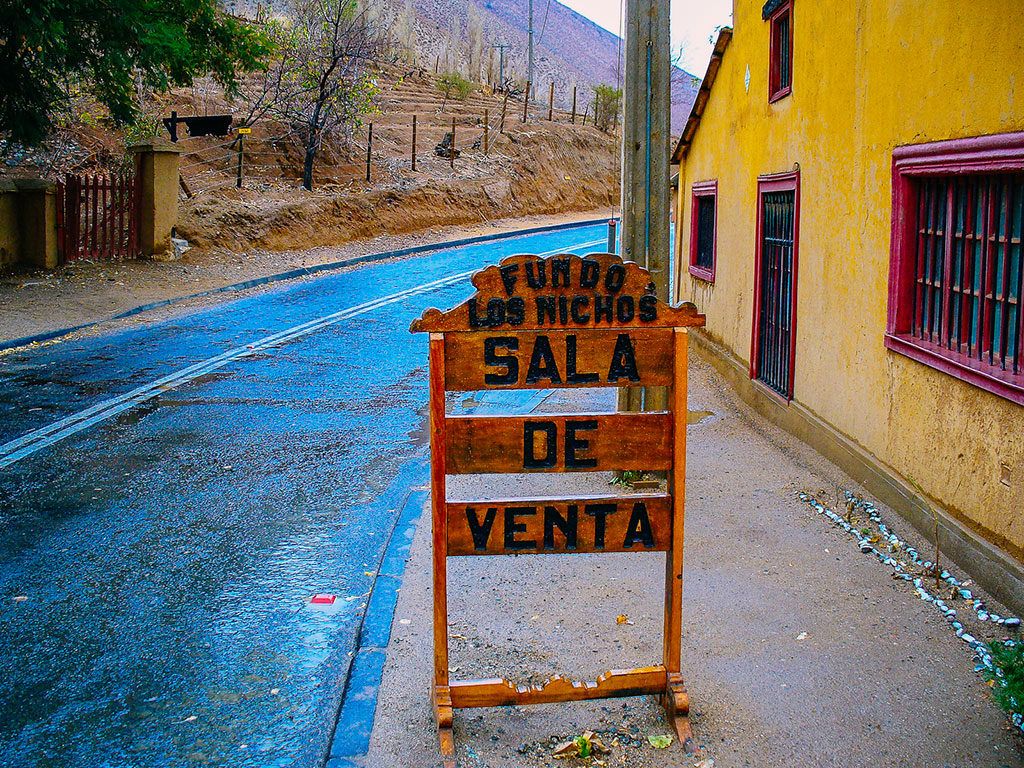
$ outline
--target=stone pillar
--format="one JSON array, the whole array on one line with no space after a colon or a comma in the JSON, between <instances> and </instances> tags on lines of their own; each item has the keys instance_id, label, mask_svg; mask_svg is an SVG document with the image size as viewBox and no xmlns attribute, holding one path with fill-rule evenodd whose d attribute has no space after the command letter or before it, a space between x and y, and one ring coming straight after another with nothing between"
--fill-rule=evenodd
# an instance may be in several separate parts
<instances>
[{"instance_id":1,"label":"stone pillar","mask_svg":"<svg viewBox=\"0 0 1024 768\"><path fill-rule=\"evenodd\" d=\"M18 236L22 263L39 268L54 269L58 266L56 190L55 184L41 179L21 179L14 181L18 191Z\"/></svg>"},{"instance_id":2,"label":"stone pillar","mask_svg":"<svg viewBox=\"0 0 1024 768\"><path fill-rule=\"evenodd\" d=\"M0 179L0 272L14 265L21 259L21 253L18 206L18 192L15 183L8 179Z\"/></svg>"},{"instance_id":3,"label":"stone pillar","mask_svg":"<svg viewBox=\"0 0 1024 768\"><path fill-rule=\"evenodd\" d=\"M179 150L173 143L153 141L130 146L135 158L136 179L139 186L140 223L139 228L139 248L143 255L155 258L167 258L173 251L170 239L177 223L179 178Z\"/></svg>"}]
</instances>

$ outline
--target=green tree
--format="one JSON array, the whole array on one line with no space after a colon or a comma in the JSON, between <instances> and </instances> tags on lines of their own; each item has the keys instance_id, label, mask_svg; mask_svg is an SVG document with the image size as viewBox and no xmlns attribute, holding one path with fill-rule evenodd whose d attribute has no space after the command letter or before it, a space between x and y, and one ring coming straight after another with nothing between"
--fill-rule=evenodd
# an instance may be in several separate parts
<instances>
[{"instance_id":1,"label":"green tree","mask_svg":"<svg viewBox=\"0 0 1024 768\"><path fill-rule=\"evenodd\" d=\"M211 74L230 91L234 89L237 72L259 69L262 58L271 50L268 41L258 28L225 14L216 0L0 0L0 71L3 81L0 91L0 130L15 142L34 146L46 138L60 115L66 114L75 91L90 95L107 108L115 122L128 125L136 118L139 106L137 88L140 84L159 91L191 83L195 76Z\"/></svg>"},{"instance_id":2,"label":"green tree","mask_svg":"<svg viewBox=\"0 0 1024 768\"><path fill-rule=\"evenodd\" d=\"M622 90L606 84L601 84L593 87L594 95L593 105L594 109L594 124L601 130L606 132L618 122L622 100Z\"/></svg>"}]
</instances>

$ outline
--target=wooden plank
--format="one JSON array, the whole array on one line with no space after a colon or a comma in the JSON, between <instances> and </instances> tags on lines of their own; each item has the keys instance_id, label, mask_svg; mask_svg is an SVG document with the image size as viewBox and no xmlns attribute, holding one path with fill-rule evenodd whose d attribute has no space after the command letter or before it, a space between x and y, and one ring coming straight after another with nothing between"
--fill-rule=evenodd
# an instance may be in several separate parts
<instances>
[{"instance_id":1,"label":"wooden plank","mask_svg":"<svg viewBox=\"0 0 1024 768\"><path fill-rule=\"evenodd\" d=\"M670 385L672 376L672 329L637 329L620 331L548 331L453 333L445 334L445 352L448 361L445 386L448 390L471 391L487 389L528 389L558 387L594 387L636 385Z\"/></svg>"},{"instance_id":2,"label":"wooden plank","mask_svg":"<svg viewBox=\"0 0 1024 768\"><path fill-rule=\"evenodd\" d=\"M431 472L432 541L433 567L433 629L434 651L434 689L448 685L447 574L446 570L447 542L445 498L446 490L446 429L444 379L445 375L445 358L443 336L431 333L429 345L429 373Z\"/></svg>"},{"instance_id":3,"label":"wooden plank","mask_svg":"<svg viewBox=\"0 0 1024 768\"><path fill-rule=\"evenodd\" d=\"M663 470L671 468L673 421L671 414L664 412L647 413L540 415L505 417L479 416L456 416L446 418L446 445L447 473L452 474L630 470Z\"/></svg>"},{"instance_id":4,"label":"wooden plank","mask_svg":"<svg viewBox=\"0 0 1024 768\"><path fill-rule=\"evenodd\" d=\"M448 556L665 551L670 548L672 529L672 499L666 494L627 495L599 495L569 499L551 498L449 501L447 505Z\"/></svg>"},{"instance_id":5,"label":"wooden plank","mask_svg":"<svg viewBox=\"0 0 1024 768\"><path fill-rule=\"evenodd\" d=\"M537 704L640 695L654 693L664 693L667 682L666 671L662 665L624 670L611 670L599 676L596 681L573 681L560 676L550 678L540 685L516 685L502 678L452 682L450 690L452 705L457 708L462 708Z\"/></svg>"}]
</instances>

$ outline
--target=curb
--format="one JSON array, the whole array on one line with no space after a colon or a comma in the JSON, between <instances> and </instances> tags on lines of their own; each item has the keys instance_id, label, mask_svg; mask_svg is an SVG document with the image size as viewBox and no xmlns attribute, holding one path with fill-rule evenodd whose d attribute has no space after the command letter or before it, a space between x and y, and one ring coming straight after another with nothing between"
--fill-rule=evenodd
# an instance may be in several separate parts
<instances>
[{"instance_id":1,"label":"curb","mask_svg":"<svg viewBox=\"0 0 1024 768\"><path fill-rule=\"evenodd\" d=\"M358 765L357 760L368 752L378 699L398 596L414 534L429 497L427 490L410 490L403 500L401 510L379 567L360 628L324 768L347 768ZM426 475L424 463L419 468Z\"/></svg>"},{"instance_id":2,"label":"curb","mask_svg":"<svg viewBox=\"0 0 1024 768\"><path fill-rule=\"evenodd\" d=\"M126 310L104 319L6 341L0 341L0 352L51 340L107 322L131 317L145 312L194 299L228 292L239 291L268 284L339 269L357 264L379 261L421 253L540 233L557 231L606 223L609 219L602 218L533 227L525 229L481 235L436 243L432 243L352 257L309 267L304 267L174 298L149 303Z\"/></svg>"},{"instance_id":3,"label":"curb","mask_svg":"<svg viewBox=\"0 0 1024 768\"><path fill-rule=\"evenodd\" d=\"M421 487L409 489L403 498L398 518L387 542L359 629L324 768L365 768L363 761L369 748L399 594L416 529L424 514L428 515L429 490ZM540 403L551 394L551 390L505 390L490 392L465 410L470 413L533 412ZM409 484L429 481L429 456L411 460Z\"/></svg>"}]
</instances>

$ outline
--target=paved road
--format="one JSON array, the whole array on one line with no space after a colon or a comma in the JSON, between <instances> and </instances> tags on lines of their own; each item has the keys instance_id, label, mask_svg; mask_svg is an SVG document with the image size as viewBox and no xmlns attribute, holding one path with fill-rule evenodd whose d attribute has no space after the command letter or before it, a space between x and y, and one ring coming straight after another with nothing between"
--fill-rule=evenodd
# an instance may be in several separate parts
<instances>
[{"instance_id":1,"label":"paved road","mask_svg":"<svg viewBox=\"0 0 1024 768\"><path fill-rule=\"evenodd\" d=\"M409 321L428 306L449 307L470 293L467 273L510 253L603 250L604 227L587 227L520 237L365 266L281 287L167 321L0 356L0 764L9 767L318 766L329 744L365 602L390 531L409 488L424 482L425 338L407 333ZM311 606L315 592L339 595L333 606Z\"/></svg>"}]
</instances>

